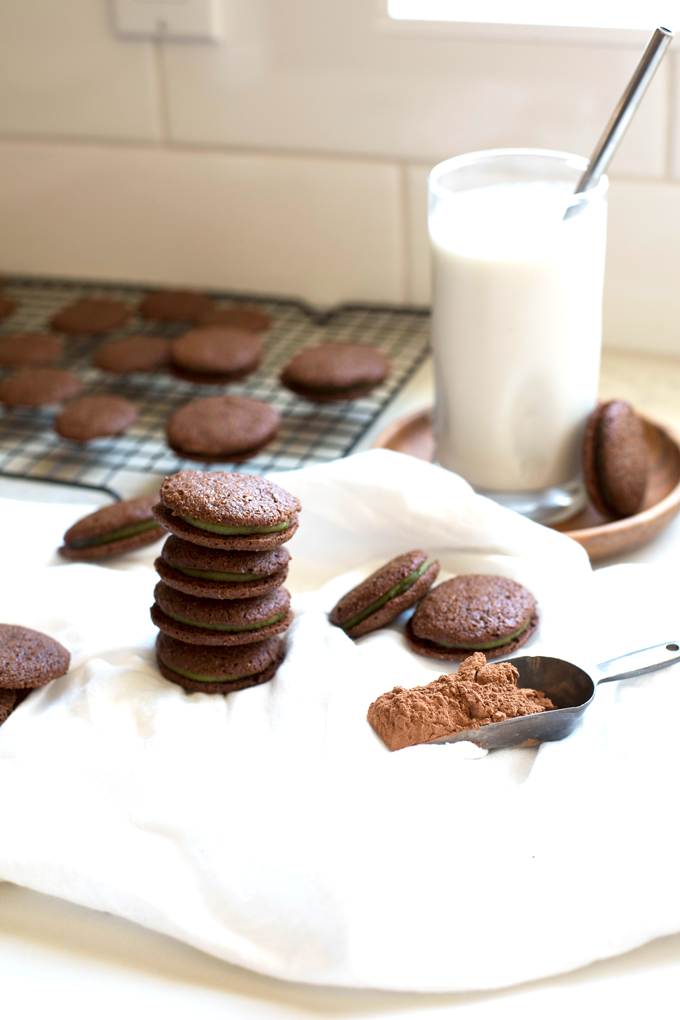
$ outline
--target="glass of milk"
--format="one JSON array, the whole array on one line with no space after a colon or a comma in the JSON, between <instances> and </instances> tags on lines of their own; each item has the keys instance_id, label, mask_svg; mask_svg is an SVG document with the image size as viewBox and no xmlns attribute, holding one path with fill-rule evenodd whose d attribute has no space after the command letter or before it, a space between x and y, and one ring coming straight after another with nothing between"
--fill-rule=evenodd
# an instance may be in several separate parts
<instances>
[{"instance_id":1,"label":"glass of milk","mask_svg":"<svg viewBox=\"0 0 680 1020\"><path fill-rule=\"evenodd\" d=\"M435 458L440 465L462 475L478 492L543 523L553 523L575 514L585 503L580 458L585 421L596 403L601 347L601 313L605 254L607 177L602 177L597 187L574 200L573 190L588 161L567 153L531 149L502 149L467 154L438 164L430 174L429 227L433 260L432 343L436 377Z\"/></svg>"}]
</instances>

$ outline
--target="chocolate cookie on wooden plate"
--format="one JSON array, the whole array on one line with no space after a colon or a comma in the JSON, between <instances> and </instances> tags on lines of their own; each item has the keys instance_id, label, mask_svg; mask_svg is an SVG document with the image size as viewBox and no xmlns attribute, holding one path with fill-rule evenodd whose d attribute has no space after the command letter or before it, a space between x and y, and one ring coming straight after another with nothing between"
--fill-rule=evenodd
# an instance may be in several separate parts
<instances>
[{"instance_id":1,"label":"chocolate cookie on wooden plate","mask_svg":"<svg viewBox=\"0 0 680 1020\"><path fill-rule=\"evenodd\" d=\"M81 335L106 332L117 328L125 324L132 314L131 309L121 301L108 299L83 299L68 305L55 314L50 321L50 325L57 331L75 335Z\"/></svg>"},{"instance_id":2,"label":"chocolate cookie on wooden plate","mask_svg":"<svg viewBox=\"0 0 680 1020\"><path fill-rule=\"evenodd\" d=\"M245 305L236 305L225 308L215 308L202 315L198 321L200 326L231 326L257 333L266 331L271 328L272 322L271 318L268 314L257 308Z\"/></svg>"},{"instance_id":3,"label":"chocolate cookie on wooden plate","mask_svg":"<svg viewBox=\"0 0 680 1020\"><path fill-rule=\"evenodd\" d=\"M213 300L207 295L196 291L179 289L169 289L156 291L148 294L141 300L138 310L140 316L157 321L197 321L199 317L213 308Z\"/></svg>"},{"instance_id":4,"label":"chocolate cookie on wooden plate","mask_svg":"<svg viewBox=\"0 0 680 1020\"><path fill-rule=\"evenodd\" d=\"M0 339L0 365L8 365L17 366L27 364L39 364L57 361L63 356L64 346L62 337L54 334L44 333L27 333L8 334Z\"/></svg>"},{"instance_id":5,"label":"chocolate cookie on wooden plate","mask_svg":"<svg viewBox=\"0 0 680 1020\"><path fill-rule=\"evenodd\" d=\"M380 349L366 345L354 344L325 344L302 350L286 365L281 376L281 383L295 393L315 402L328 402L360 398L366 395L386 379L390 371L390 362Z\"/></svg>"},{"instance_id":6,"label":"chocolate cookie on wooden plate","mask_svg":"<svg viewBox=\"0 0 680 1020\"><path fill-rule=\"evenodd\" d=\"M271 679L275 674L285 655L279 636L252 644L229 646L213 646L190 644L180 641L162 632L157 637L156 647L159 670L165 678L189 690L212 694L227 693L261 684Z\"/></svg>"},{"instance_id":7,"label":"chocolate cookie on wooden plate","mask_svg":"<svg viewBox=\"0 0 680 1020\"><path fill-rule=\"evenodd\" d=\"M116 396L99 395L83 397L67 405L57 418L55 424L55 431L64 438L80 442L85 442L95 438L121 434L137 420L138 412L135 406L124 398Z\"/></svg>"},{"instance_id":8,"label":"chocolate cookie on wooden plate","mask_svg":"<svg viewBox=\"0 0 680 1020\"><path fill-rule=\"evenodd\" d=\"M47 367L31 367L21 367L16 373L0 380L0 402L8 406L30 406L34 407L53 404L76 397L82 392L82 383L76 375L66 370Z\"/></svg>"},{"instance_id":9,"label":"chocolate cookie on wooden plate","mask_svg":"<svg viewBox=\"0 0 680 1020\"><path fill-rule=\"evenodd\" d=\"M621 518L633 515L641 509L647 483L648 465L647 447L643 427L631 405L624 400L613 400L598 405L589 417L584 440L583 455L584 478L589 497L598 511L606 517Z\"/></svg>"},{"instance_id":10,"label":"chocolate cookie on wooden plate","mask_svg":"<svg viewBox=\"0 0 680 1020\"><path fill-rule=\"evenodd\" d=\"M63 557L74 560L96 560L124 554L157 541L165 535L165 528L154 519L152 509L158 498L156 493L130 500L118 502L100 509L84 517L69 528L63 537L64 544L58 551Z\"/></svg>"},{"instance_id":11,"label":"chocolate cookie on wooden plate","mask_svg":"<svg viewBox=\"0 0 680 1020\"><path fill-rule=\"evenodd\" d=\"M70 653L55 639L41 632L17 625L0 624L0 689L21 690L39 687L63 675L68 671L70 663Z\"/></svg>"},{"instance_id":12,"label":"chocolate cookie on wooden plate","mask_svg":"<svg viewBox=\"0 0 680 1020\"><path fill-rule=\"evenodd\" d=\"M196 597L181 592L160 581L154 591L155 602L151 609L152 622L163 632L184 642L205 645L240 645L261 641L283 632L293 622L293 614L290 608L290 594L283 586L259 597L235 600L220 600Z\"/></svg>"},{"instance_id":13,"label":"chocolate cookie on wooden plate","mask_svg":"<svg viewBox=\"0 0 680 1020\"><path fill-rule=\"evenodd\" d=\"M235 381L243 378L257 369L262 359L263 351L262 342L256 334L238 328L223 326L208 326L191 330L173 342L171 348L171 369L174 374L183 379L201 384L220 384Z\"/></svg>"},{"instance_id":14,"label":"chocolate cookie on wooden plate","mask_svg":"<svg viewBox=\"0 0 680 1020\"><path fill-rule=\"evenodd\" d=\"M280 413L272 406L248 397L216 395L197 399L186 404L173 414L166 424L166 434L170 447L182 456L194 460L213 462L227 461L241 462L251 458L277 437L280 423Z\"/></svg>"},{"instance_id":15,"label":"chocolate cookie on wooden plate","mask_svg":"<svg viewBox=\"0 0 680 1020\"><path fill-rule=\"evenodd\" d=\"M279 587L286 579L290 554L283 545L260 552L231 551L207 548L170 535L154 565L155 570L168 585L184 593L202 598L215 599L236 599L253 598Z\"/></svg>"},{"instance_id":16,"label":"chocolate cookie on wooden plate","mask_svg":"<svg viewBox=\"0 0 680 1020\"><path fill-rule=\"evenodd\" d=\"M158 336L140 335L123 337L101 346L95 355L95 365L104 371L122 375L138 372L148 372L163 367L168 363L170 355L170 341Z\"/></svg>"}]
</instances>

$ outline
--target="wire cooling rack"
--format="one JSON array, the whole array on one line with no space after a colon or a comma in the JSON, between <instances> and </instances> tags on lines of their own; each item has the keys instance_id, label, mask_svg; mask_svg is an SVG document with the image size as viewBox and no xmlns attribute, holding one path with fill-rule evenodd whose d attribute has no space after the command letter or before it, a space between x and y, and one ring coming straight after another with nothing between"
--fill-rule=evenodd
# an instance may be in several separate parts
<instances>
[{"instance_id":1,"label":"wire cooling rack","mask_svg":"<svg viewBox=\"0 0 680 1020\"><path fill-rule=\"evenodd\" d=\"M128 398L139 410L139 420L123 435L80 444L60 438L52 429L59 407L0 409L0 475L68 484L105 490L118 497L111 484L120 471L167 475L186 467L217 468L260 474L328 461L349 454L389 401L401 389L425 357L429 346L429 321L425 310L372 306L344 305L322 315L301 302L223 291L210 293L218 303L246 302L268 312L275 324L264 340L265 355L260 369L240 382L226 386L194 384L178 379L165 370L119 377L99 370L92 362L97 348L117 337L146 333L174 339L192 326L188 322L158 323L133 317L125 327L100 336L65 337L66 354L58 366L78 373L87 395L114 394ZM172 413L192 398L225 392L250 396L275 406L283 416L279 438L246 463L200 464L180 457L166 445L165 424ZM391 361L392 371L386 382L361 399L316 405L291 393L278 382L281 369L300 348L328 342L361 343L381 349ZM51 316L63 306L81 298L98 296L119 299L134 307L150 288L68 280L5 276L3 290L17 301L17 310L2 322L1 334L46 330ZM0 375L15 371L0 366Z\"/></svg>"}]
</instances>

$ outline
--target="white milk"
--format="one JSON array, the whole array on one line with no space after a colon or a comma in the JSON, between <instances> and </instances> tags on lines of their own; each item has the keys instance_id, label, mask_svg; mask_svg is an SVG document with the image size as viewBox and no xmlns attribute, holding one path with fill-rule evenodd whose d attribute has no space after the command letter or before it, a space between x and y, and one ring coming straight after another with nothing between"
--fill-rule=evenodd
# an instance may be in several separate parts
<instances>
[{"instance_id":1,"label":"white milk","mask_svg":"<svg viewBox=\"0 0 680 1020\"><path fill-rule=\"evenodd\" d=\"M513 491L541 489L571 481L580 473L580 448L585 420L596 403L601 343L601 314L606 226L606 202L597 201L564 223L562 217L574 185L521 183L496 185L459 192L442 201L430 217L434 280L432 336L437 388L436 459L478 488Z\"/></svg>"}]
</instances>

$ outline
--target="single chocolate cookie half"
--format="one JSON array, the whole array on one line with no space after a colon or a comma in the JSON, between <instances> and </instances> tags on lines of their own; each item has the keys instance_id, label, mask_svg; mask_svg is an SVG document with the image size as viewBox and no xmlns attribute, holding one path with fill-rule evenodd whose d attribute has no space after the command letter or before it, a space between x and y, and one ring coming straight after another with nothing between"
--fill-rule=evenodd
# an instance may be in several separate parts
<instances>
[{"instance_id":1,"label":"single chocolate cookie half","mask_svg":"<svg viewBox=\"0 0 680 1020\"><path fill-rule=\"evenodd\" d=\"M302 350L286 365L281 376L281 383L297 394L317 402L326 402L358 398L367 394L386 379L390 371L390 362L381 350L367 345L353 344L326 344Z\"/></svg>"},{"instance_id":2,"label":"single chocolate cookie half","mask_svg":"<svg viewBox=\"0 0 680 1020\"><path fill-rule=\"evenodd\" d=\"M58 360L62 357L64 347L62 338L54 334L44 333L13 333L0 338L0 365L16 365L50 363Z\"/></svg>"},{"instance_id":3,"label":"single chocolate cookie half","mask_svg":"<svg viewBox=\"0 0 680 1020\"><path fill-rule=\"evenodd\" d=\"M64 438L82 442L101 437L121 434L137 420L138 412L135 406L124 398L115 396L100 395L82 397L67 405L57 418L55 424L55 431Z\"/></svg>"},{"instance_id":4,"label":"single chocolate cookie half","mask_svg":"<svg viewBox=\"0 0 680 1020\"><path fill-rule=\"evenodd\" d=\"M190 290L161 290L146 295L139 304L138 312L141 317L158 321L197 321L199 317L213 308L213 301L208 295Z\"/></svg>"},{"instance_id":5,"label":"single chocolate cookie half","mask_svg":"<svg viewBox=\"0 0 680 1020\"><path fill-rule=\"evenodd\" d=\"M210 462L221 461L242 462L252 457L277 437L280 423L280 414L274 407L249 397L216 395L197 399L189 402L174 413L166 424L166 433L169 445L177 453L190 459Z\"/></svg>"},{"instance_id":6,"label":"single chocolate cookie half","mask_svg":"<svg viewBox=\"0 0 680 1020\"><path fill-rule=\"evenodd\" d=\"M191 330L173 342L171 349L171 369L174 374L189 381L206 384L225 383L241 379L257 369L261 361L263 352L262 343L256 334L235 327L209 326Z\"/></svg>"},{"instance_id":7,"label":"single chocolate cookie half","mask_svg":"<svg viewBox=\"0 0 680 1020\"><path fill-rule=\"evenodd\" d=\"M13 690L0 688L0 725L5 721L14 709L16 701L16 692Z\"/></svg>"},{"instance_id":8,"label":"single chocolate cookie half","mask_svg":"<svg viewBox=\"0 0 680 1020\"><path fill-rule=\"evenodd\" d=\"M622 400L613 400L598 405L589 417L584 439L583 456L584 477L588 494L595 508L606 517L623 518L634 514L640 510L645 494L648 470L648 456L643 425L630 404Z\"/></svg>"},{"instance_id":9,"label":"single chocolate cookie half","mask_svg":"<svg viewBox=\"0 0 680 1020\"><path fill-rule=\"evenodd\" d=\"M39 406L52 404L78 396L82 390L82 383L76 375L66 370L47 367L23 367L12 375L0 380L0 402L8 406Z\"/></svg>"},{"instance_id":10,"label":"single chocolate cookie half","mask_svg":"<svg viewBox=\"0 0 680 1020\"><path fill-rule=\"evenodd\" d=\"M56 640L41 632L17 625L0 624L0 689L22 689L39 687L64 674L68 671L70 663L70 653Z\"/></svg>"},{"instance_id":11,"label":"single chocolate cookie half","mask_svg":"<svg viewBox=\"0 0 680 1020\"><path fill-rule=\"evenodd\" d=\"M271 328L272 322L271 318L268 314L257 308L245 305L237 305L224 308L215 308L202 315L198 321L201 326L217 325L222 326L231 326L257 333L266 331Z\"/></svg>"},{"instance_id":12,"label":"single chocolate cookie half","mask_svg":"<svg viewBox=\"0 0 680 1020\"><path fill-rule=\"evenodd\" d=\"M154 494L112 504L96 511L76 522L64 535L64 544L58 551L63 557L74 560L95 560L120 555L150 544L163 537L166 529L153 518L152 509L158 497Z\"/></svg>"},{"instance_id":13,"label":"single chocolate cookie half","mask_svg":"<svg viewBox=\"0 0 680 1020\"><path fill-rule=\"evenodd\" d=\"M472 652L483 651L490 659L509 655L523 645L536 630L538 623L535 598L526 588L511 579L492 575L470 574L461 575L442 583L425 596L406 626L406 637L412 650L428 657L445 660L462 660Z\"/></svg>"},{"instance_id":14,"label":"single chocolate cookie half","mask_svg":"<svg viewBox=\"0 0 680 1020\"><path fill-rule=\"evenodd\" d=\"M130 308L122 302L108 299L83 299L66 306L54 315L50 321L50 325L57 331L75 335L107 332L123 325L127 322L132 313Z\"/></svg>"},{"instance_id":15,"label":"single chocolate cookie half","mask_svg":"<svg viewBox=\"0 0 680 1020\"><path fill-rule=\"evenodd\" d=\"M0 293L0 319L7 317L13 313L17 306L16 301L4 293Z\"/></svg>"},{"instance_id":16,"label":"single chocolate cookie half","mask_svg":"<svg viewBox=\"0 0 680 1020\"><path fill-rule=\"evenodd\" d=\"M164 366L168 363L170 355L170 342L164 338L146 335L123 337L106 344L99 349L95 357L95 365L104 371L122 375L138 372L146 372L155 370Z\"/></svg>"},{"instance_id":17,"label":"single chocolate cookie half","mask_svg":"<svg viewBox=\"0 0 680 1020\"><path fill-rule=\"evenodd\" d=\"M189 644L161 632L157 637L156 647L159 670L165 678L189 690L212 694L227 693L261 684L271 679L275 674L285 655L280 638L275 637L252 644L229 646L213 646Z\"/></svg>"},{"instance_id":18,"label":"single chocolate cookie half","mask_svg":"<svg viewBox=\"0 0 680 1020\"><path fill-rule=\"evenodd\" d=\"M235 472L184 470L165 478L160 491L160 503L153 507L154 516L164 527L186 541L210 548L224 550L263 551L287 542L298 528L297 514L301 508L299 500L284 489L263 477Z\"/></svg>"},{"instance_id":19,"label":"single chocolate cookie half","mask_svg":"<svg viewBox=\"0 0 680 1020\"><path fill-rule=\"evenodd\" d=\"M236 599L253 598L279 587L284 582L288 572L289 552L283 545L261 552L226 551L207 548L171 535L165 541L161 555L155 560L154 569L166 583L177 590L200 598L219 599Z\"/></svg>"},{"instance_id":20,"label":"single chocolate cookie half","mask_svg":"<svg viewBox=\"0 0 680 1020\"><path fill-rule=\"evenodd\" d=\"M207 645L237 645L257 642L281 633L289 627L293 620L293 614L290 608L290 593L284 588L280 587L264 595L254 598L235 600L219 600L197 597L180 592L161 581L156 586L154 594L156 601L151 610L151 617L155 625L166 634L188 643Z\"/></svg>"},{"instance_id":21,"label":"single chocolate cookie half","mask_svg":"<svg viewBox=\"0 0 680 1020\"><path fill-rule=\"evenodd\" d=\"M414 550L396 557L377 570L364 581L346 594L337 604L329 615L330 622L344 630L353 639L387 624L425 595L435 580L439 571L439 561L430 561L427 553L421 550Z\"/></svg>"}]
</instances>

